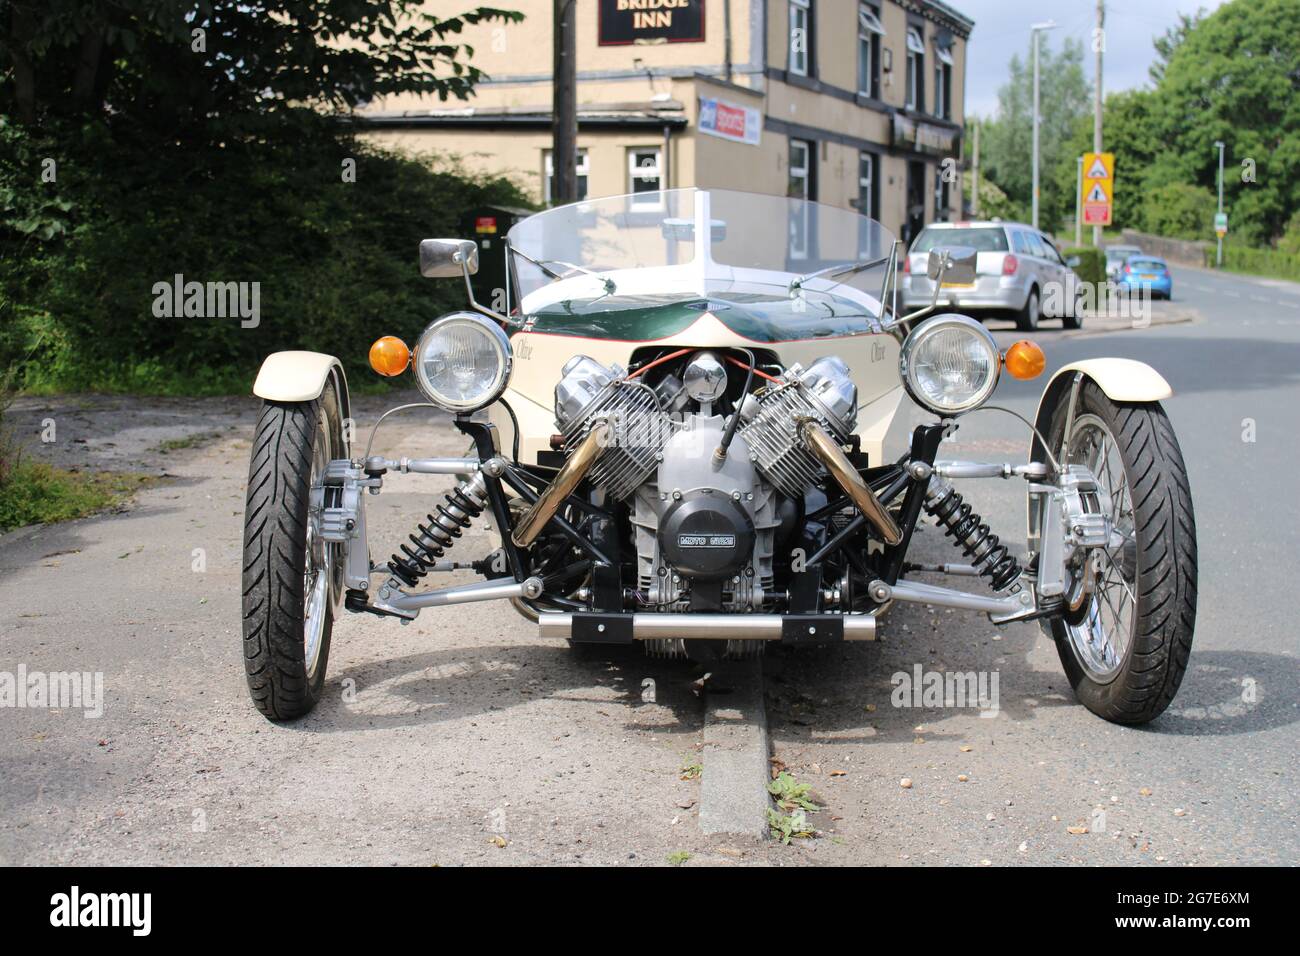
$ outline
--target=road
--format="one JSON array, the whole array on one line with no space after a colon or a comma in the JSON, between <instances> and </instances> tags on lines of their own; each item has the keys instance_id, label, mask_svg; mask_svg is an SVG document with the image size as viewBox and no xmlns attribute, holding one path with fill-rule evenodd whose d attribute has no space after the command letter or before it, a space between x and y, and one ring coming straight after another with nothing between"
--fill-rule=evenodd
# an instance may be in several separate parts
<instances>
[{"instance_id":1,"label":"road","mask_svg":"<svg viewBox=\"0 0 1300 956\"><path fill-rule=\"evenodd\" d=\"M1200 541L1200 598L1196 640L1188 676L1170 711L1146 729L1109 726L1074 702L1053 648L1033 624L994 629L980 615L898 607L882 625L883 642L769 656L764 668L771 753L827 807L809 818L822 836L784 846L700 833L698 765L705 710L691 665L649 661L634 653L585 660L539 638L509 608L487 605L424 615L411 627L349 614L336 626L326 700L305 720L279 727L260 718L246 698L239 648L240 527L253 400L147 402L127 399L21 399L13 414L30 437L52 416L60 439L34 451L58 461L145 468L168 476L122 513L14 533L0 540L0 670L102 672L103 717L46 709L0 710L0 863L538 863L699 864L1294 864L1300 857L1293 796L1297 729L1298 643L1288 599L1298 555L1300 449L1291 415L1300 402L1300 287L1175 268L1175 307L1197 309L1195 322L1096 334L1040 330L1050 369L1077 358L1121 354L1157 365L1178 393L1167 405L1190 469ZM997 674L1000 707L992 718L967 708L892 707L892 674L923 669ZM1024 426L991 410L967 417L947 456L1021 460ZM442 481L411 478L375 499L372 532L377 554L400 539ZM1024 533L1023 486L983 481L963 487L995 529L1014 542ZM463 450L443 423L387 432L379 444L390 454L449 454ZM1029 415L1041 384L1004 382L997 401ZM957 560L932 529L918 538L924 560ZM205 442L162 455L159 442L197 433ZM899 450L918 414L908 410L890 433ZM479 529L459 545L475 557L487 548ZM382 407L362 399L357 416L363 427Z\"/></svg>"}]
</instances>

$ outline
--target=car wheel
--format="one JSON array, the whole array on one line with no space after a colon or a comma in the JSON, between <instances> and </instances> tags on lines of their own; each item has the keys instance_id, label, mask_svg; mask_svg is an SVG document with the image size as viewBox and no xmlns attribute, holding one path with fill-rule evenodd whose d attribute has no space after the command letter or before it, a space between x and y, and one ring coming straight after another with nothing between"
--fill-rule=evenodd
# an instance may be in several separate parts
<instances>
[{"instance_id":1,"label":"car wheel","mask_svg":"<svg viewBox=\"0 0 1300 956\"><path fill-rule=\"evenodd\" d=\"M1029 291L1024 308L1017 314L1016 321L1018 331L1034 331L1038 329L1039 322L1041 315L1039 290L1034 285Z\"/></svg>"},{"instance_id":2,"label":"car wheel","mask_svg":"<svg viewBox=\"0 0 1300 956\"><path fill-rule=\"evenodd\" d=\"M1083 318L1081 314L1079 301L1077 297L1062 319L1062 324L1064 329L1071 330L1076 330L1081 328L1083 324Z\"/></svg>"},{"instance_id":3,"label":"car wheel","mask_svg":"<svg viewBox=\"0 0 1300 956\"><path fill-rule=\"evenodd\" d=\"M243 650L248 688L256 707L271 720L288 720L307 714L320 699L327 668L336 598L341 589L342 561L338 546L324 542L319 535L320 514L326 503L325 473L329 460L344 456L339 398L331 382L318 399L308 402L265 402L258 418L251 456L245 516L243 571Z\"/></svg>"},{"instance_id":4,"label":"car wheel","mask_svg":"<svg viewBox=\"0 0 1300 956\"><path fill-rule=\"evenodd\" d=\"M1082 386L1064 461L1086 464L1094 473L1109 503L1119 544L1089 551L1088 563L1072 572L1071 592L1083 597L1078 610L1052 620L1050 626L1065 673L1079 700L1092 712L1112 722L1137 725L1152 720L1169 706L1184 676L1191 651L1196 610L1197 554L1195 522L1187 473L1173 428L1159 403L1114 403L1090 381ZM1054 413L1048 439L1054 449L1061 447L1068 402L1062 401Z\"/></svg>"}]
</instances>

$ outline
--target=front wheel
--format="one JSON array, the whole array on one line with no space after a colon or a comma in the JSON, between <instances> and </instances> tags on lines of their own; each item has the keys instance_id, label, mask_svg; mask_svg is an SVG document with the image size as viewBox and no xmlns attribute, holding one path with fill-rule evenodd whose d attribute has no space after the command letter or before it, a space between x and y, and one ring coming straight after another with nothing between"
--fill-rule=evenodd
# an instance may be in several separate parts
<instances>
[{"instance_id":1,"label":"front wheel","mask_svg":"<svg viewBox=\"0 0 1300 956\"><path fill-rule=\"evenodd\" d=\"M1062 463L1085 464L1095 475L1109 505L1115 533L1113 546L1089 550L1087 559L1074 573L1077 592L1086 596L1077 611L1051 621L1051 629L1066 674L1079 700L1093 713L1116 723L1139 724L1152 720L1169 706L1184 676L1192 644L1196 607L1197 551L1194 515L1186 470L1173 428L1159 403L1114 403L1092 382L1083 383ZM1049 435L1054 450L1061 447L1068 402L1063 400L1054 414Z\"/></svg>"},{"instance_id":2,"label":"front wheel","mask_svg":"<svg viewBox=\"0 0 1300 956\"><path fill-rule=\"evenodd\" d=\"M344 456L339 397L330 383L318 399L308 402L265 402L258 419L251 458L245 516L243 575L243 651L249 691L257 708L271 720L288 720L308 713L320 698L326 673L336 600L341 590L342 563L336 546L322 540L319 533L320 513L326 503L325 470L330 459Z\"/></svg>"}]
</instances>

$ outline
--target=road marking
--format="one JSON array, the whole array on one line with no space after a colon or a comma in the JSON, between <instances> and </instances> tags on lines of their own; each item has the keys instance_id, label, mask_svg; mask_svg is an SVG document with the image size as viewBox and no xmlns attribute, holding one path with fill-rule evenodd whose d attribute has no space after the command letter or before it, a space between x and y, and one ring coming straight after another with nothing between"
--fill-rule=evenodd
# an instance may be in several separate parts
<instances>
[{"instance_id":1,"label":"road marking","mask_svg":"<svg viewBox=\"0 0 1300 956\"><path fill-rule=\"evenodd\" d=\"M1250 295L1249 298L1253 301L1262 302L1266 303L1274 300L1270 300L1266 297L1255 295Z\"/></svg>"},{"instance_id":2,"label":"road marking","mask_svg":"<svg viewBox=\"0 0 1300 956\"><path fill-rule=\"evenodd\" d=\"M1289 308L1300 309L1300 303L1291 302L1283 300L1277 300L1277 304Z\"/></svg>"},{"instance_id":3,"label":"road marking","mask_svg":"<svg viewBox=\"0 0 1300 956\"><path fill-rule=\"evenodd\" d=\"M1240 298L1241 294L1233 291L1223 290L1222 294L1226 296Z\"/></svg>"},{"instance_id":4,"label":"road marking","mask_svg":"<svg viewBox=\"0 0 1300 956\"><path fill-rule=\"evenodd\" d=\"M767 835L767 811L772 804L766 788L769 780L769 750L763 692L761 658L746 661L718 662L706 686L706 711L701 762L703 767L699 825L704 834L729 834L763 838Z\"/></svg>"}]
</instances>

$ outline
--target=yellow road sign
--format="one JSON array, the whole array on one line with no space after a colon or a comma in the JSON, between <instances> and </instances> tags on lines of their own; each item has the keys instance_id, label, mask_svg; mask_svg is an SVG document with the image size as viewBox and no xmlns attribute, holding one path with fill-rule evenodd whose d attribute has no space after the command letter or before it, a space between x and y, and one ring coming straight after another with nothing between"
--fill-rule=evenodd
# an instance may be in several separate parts
<instances>
[{"instance_id":1,"label":"yellow road sign","mask_svg":"<svg viewBox=\"0 0 1300 956\"><path fill-rule=\"evenodd\" d=\"M1114 158L1112 153L1085 153L1083 157L1083 166L1084 172L1081 202L1084 224L1106 226L1111 225L1113 216Z\"/></svg>"}]
</instances>

